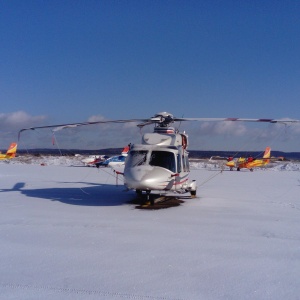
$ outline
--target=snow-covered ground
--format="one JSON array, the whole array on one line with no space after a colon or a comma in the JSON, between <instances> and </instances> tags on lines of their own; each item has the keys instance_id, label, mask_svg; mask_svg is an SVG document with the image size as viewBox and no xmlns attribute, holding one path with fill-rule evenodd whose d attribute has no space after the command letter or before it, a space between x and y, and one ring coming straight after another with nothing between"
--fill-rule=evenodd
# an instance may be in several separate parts
<instances>
[{"instance_id":1,"label":"snow-covered ground","mask_svg":"<svg viewBox=\"0 0 300 300\"><path fill-rule=\"evenodd\" d=\"M49 157L23 158L19 157L8 162L2 161L0 165L0 299L185 299L300 299L300 166L296 163L283 163L264 169L220 172L219 166L204 161L192 163L191 178L197 180L198 185L197 198L187 199L180 206L161 210L137 210L129 201L135 198L135 192L125 192L122 184L116 185L116 180L110 168L100 169L83 166L79 158Z\"/></svg>"}]
</instances>

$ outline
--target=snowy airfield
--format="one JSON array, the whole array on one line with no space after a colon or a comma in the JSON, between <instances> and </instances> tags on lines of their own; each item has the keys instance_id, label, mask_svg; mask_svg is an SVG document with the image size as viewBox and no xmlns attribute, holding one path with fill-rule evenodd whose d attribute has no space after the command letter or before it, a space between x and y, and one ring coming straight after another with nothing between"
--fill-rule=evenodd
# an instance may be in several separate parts
<instances>
[{"instance_id":1,"label":"snowy airfield","mask_svg":"<svg viewBox=\"0 0 300 300\"><path fill-rule=\"evenodd\" d=\"M118 187L112 170L84 167L76 157L20 157L8 162L0 161L0 233L0 299L166 299L300 299L300 163L283 163L264 169L220 172L220 166L203 161L192 163L191 179L196 179L198 184L197 198L185 200L180 206L159 210L138 210L130 201L135 198L135 192L125 192L120 179Z\"/></svg>"}]
</instances>

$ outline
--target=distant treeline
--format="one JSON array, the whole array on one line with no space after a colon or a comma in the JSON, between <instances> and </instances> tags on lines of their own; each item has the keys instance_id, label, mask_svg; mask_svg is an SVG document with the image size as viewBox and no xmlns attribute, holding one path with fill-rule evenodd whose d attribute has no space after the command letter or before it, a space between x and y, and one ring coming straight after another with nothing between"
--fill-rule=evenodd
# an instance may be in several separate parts
<instances>
[{"instance_id":1,"label":"distant treeline","mask_svg":"<svg viewBox=\"0 0 300 300\"><path fill-rule=\"evenodd\" d=\"M188 155L192 158L210 158L211 156L215 156L228 157L233 156L234 158L243 157L247 157L251 156L255 158L262 158L264 153L264 151L247 151L249 152L241 151L204 151L193 150L189 151L190 155ZM289 152L275 151L271 151L271 156L274 157L282 157L286 159L287 160L300 160L300 152Z\"/></svg>"},{"instance_id":2,"label":"distant treeline","mask_svg":"<svg viewBox=\"0 0 300 300\"><path fill-rule=\"evenodd\" d=\"M75 154L88 155L106 155L110 156L119 155L123 148L107 148L109 149L89 150L67 149L38 149L18 150L19 155L26 154L37 155L35 156L44 155L55 155L74 156ZM246 157L251 156L255 158L262 157L263 155L263 151L251 151L247 152L243 151L207 151L193 150L189 150L189 157L194 159L199 158L209 158L212 156L218 156L227 157L231 156L236 157ZM272 151L271 154L272 157L283 157L288 160L300 160L300 152L292 152Z\"/></svg>"}]
</instances>

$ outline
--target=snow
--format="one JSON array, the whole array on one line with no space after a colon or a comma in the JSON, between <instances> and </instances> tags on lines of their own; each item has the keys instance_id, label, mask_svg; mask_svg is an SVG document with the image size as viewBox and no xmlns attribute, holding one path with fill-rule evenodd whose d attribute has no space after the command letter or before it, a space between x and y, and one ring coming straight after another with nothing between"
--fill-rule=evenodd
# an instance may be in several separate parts
<instances>
[{"instance_id":1,"label":"snow","mask_svg":"<svg viewBox=\"0 0 300 300\"><path fill-rule=\"evenodd\" d=\"M55 157L29 157L0 162L1 197L0 202L0 299L7 299L214 299L298 299L300 294L300 202L299 198L300 180L300 164L291 162L275 165L265 169L245 170L238 172L225 170L221 173L219 166L205 162L192 163L191 179L196 179L198 184L197 198L185 200L180 206L159 210L140 210L128 202L136 197L134 192L125 192L120 179L118 187L113 172L108 168L100 169L83 166L79 158Z\"/></svg>"}]
</instances>

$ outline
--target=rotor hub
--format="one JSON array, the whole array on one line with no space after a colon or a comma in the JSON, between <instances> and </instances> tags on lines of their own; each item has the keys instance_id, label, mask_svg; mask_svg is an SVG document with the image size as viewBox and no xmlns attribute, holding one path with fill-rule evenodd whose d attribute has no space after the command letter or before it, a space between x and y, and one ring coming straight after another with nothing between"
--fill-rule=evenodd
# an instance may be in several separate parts
<instances>
[{"instance_id":1,"label":"rotor hub","mask_svg":"<svg viewBox=\"0 0 300 300\"><path fill-rule=\"evenodd\" d=\"M155 115L155 116L151 118L151 120L158 124L159 127L168 127L169 124L174 123L174 116L171 114L167 112L160 112L156 114Z\"/></svg>"}]
</instances>

